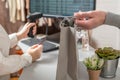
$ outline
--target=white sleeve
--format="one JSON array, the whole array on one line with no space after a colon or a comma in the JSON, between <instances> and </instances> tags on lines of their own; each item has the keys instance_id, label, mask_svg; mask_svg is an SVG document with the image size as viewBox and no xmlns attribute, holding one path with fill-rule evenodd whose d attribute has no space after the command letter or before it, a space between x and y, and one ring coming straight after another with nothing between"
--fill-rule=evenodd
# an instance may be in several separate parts
<instances>
[{"instance_id":1,"label":"white sleeve","mask_svg":"<svg viewBox=\"0 0 120 80\"><path fill-rule=\"evenodd\" d=\"M21 55L11 55L7 57L4 57L1 52L0 50L0 75L4 75L9 74L15 72L19 70L25 66L31 63L32 63L32 59L31 55L30 55L26 53L20 56Z\"/></svg>"},{"instance_id":2,"label":"white sleeve","mask_svg":"<svg viewBox=\"0 0 120 80\"><path fill-rule=\"evenodd\" d=\"M10 48L12 48L18 43L18 39L17 38L16 33L11 34L9 35L10 43Z\"/></svg>"}]
</instances>

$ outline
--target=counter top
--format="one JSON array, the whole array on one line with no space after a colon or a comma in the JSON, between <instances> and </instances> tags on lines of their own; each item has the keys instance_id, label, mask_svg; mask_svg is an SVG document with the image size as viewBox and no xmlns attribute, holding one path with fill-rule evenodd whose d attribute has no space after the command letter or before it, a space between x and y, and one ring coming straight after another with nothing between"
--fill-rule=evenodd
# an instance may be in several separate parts
<instances>
[{"instance_id":1,"label":"counter top","mask_svg":"<svg viewBox=\"0 0 120 80\"><path fill-rule=\"evenodd\" d=\"M54 50L56 51L53 51L45 53L42 54L42 57L32 64L24 68L23 72L19 80L56 80L56 73L57 67L58 55L59 51L58 50ZM80 60L79 62L79 68L80 66L79 76L80 80L89 80L88 77L87 71L86 68ZM110 79L108 80L119 80L120 78L120 66L118 66L118 68L117 73L115 78ZM20 46L23 50L24 52L29 46L26 45L22 43L19 43ZM102 78L101 79L101 76L99 80L107 80L109 79Z\"/></svg>"}]
</instances>

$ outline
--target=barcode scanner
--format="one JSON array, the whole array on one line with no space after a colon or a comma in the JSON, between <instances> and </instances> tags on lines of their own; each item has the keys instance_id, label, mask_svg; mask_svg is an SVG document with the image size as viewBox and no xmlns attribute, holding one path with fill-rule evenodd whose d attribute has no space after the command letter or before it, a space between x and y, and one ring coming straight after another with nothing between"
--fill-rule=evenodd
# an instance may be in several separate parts
<instances>
[{"instance_id":1,"label":"barcode scanner","mask_svg":"<svg viewBox=\"0 0 120 80\"><path fill-rule=\"evenodd\" d=\"M27 18L30 23L35 22L37 22L35 21L43 16L43 14L39 12L35 12L35 13L28 15ZM31 27L28 33L28 37L34 38L33 31L33 27L35 26Z\"/></svg>"},{"instance_id":2,"label":"barcode scanner","mask_svg":"<svg viewBox=\"0 0 120 80\"><path fill-rule=\"evenodd\" d=\"M51 18L62 18L62 19L67 16L56 15L44 14L43 14L40 12L36 12L34 13L33 13L27 16L28 21L31 22L36 22L36 20L42 17ZM34 38L33 32L31 31L33 31L33 27L31 27L28 34L28 37Z\"/></svg>"}]
</instances>

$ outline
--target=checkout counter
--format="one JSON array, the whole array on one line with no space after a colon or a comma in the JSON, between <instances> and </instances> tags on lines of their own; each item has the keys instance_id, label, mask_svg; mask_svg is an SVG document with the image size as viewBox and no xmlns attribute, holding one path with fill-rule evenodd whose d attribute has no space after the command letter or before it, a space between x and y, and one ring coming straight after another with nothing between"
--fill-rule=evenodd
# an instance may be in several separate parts
<instances>
[{"instance_id":1,"label":"checkout counter","mask_svg":"<svg viewBox=\"0 0 120 80\"><path fill-rule=\"evenodd\" d=\"M52 50L54 51L45 52L44 54L44 51L40 59L37 60L37 61L30 65L24 68L24 69L21 76L20 76L19 80L56 80L56 76L57 66L58 58L59 50ZM79 61L79 65L80 69L79 76L80 80L89 80L87 71L85 66L84 65L81 61ZM99 80L119 80L120 78L120 64L118 67L117 73L115 78L109 79L101 78L101 76ZM22 49L24 52L26 51L29 46L23 43L19 42L19 44L18 44Z\"/></svg>"}]
</instances>

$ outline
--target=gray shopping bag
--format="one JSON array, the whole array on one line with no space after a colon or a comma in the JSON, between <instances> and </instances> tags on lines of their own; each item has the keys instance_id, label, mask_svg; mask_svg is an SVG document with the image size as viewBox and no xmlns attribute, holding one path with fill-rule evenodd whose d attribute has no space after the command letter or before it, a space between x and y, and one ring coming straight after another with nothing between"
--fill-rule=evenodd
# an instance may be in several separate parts
<instances>
[{"instance_id":1,"label":"gray shopping bag","mask_svg":"<svg viewBox=\"0 0 120 80\"><path fill-rule=\"evenodd\" d=\"M60 46L58 59L57 72L56 76L56 80L78 80L78 56L76 47L75 32L74 28L70 27L61 27L60 40Z\"/></svg>"}]
</instances>

